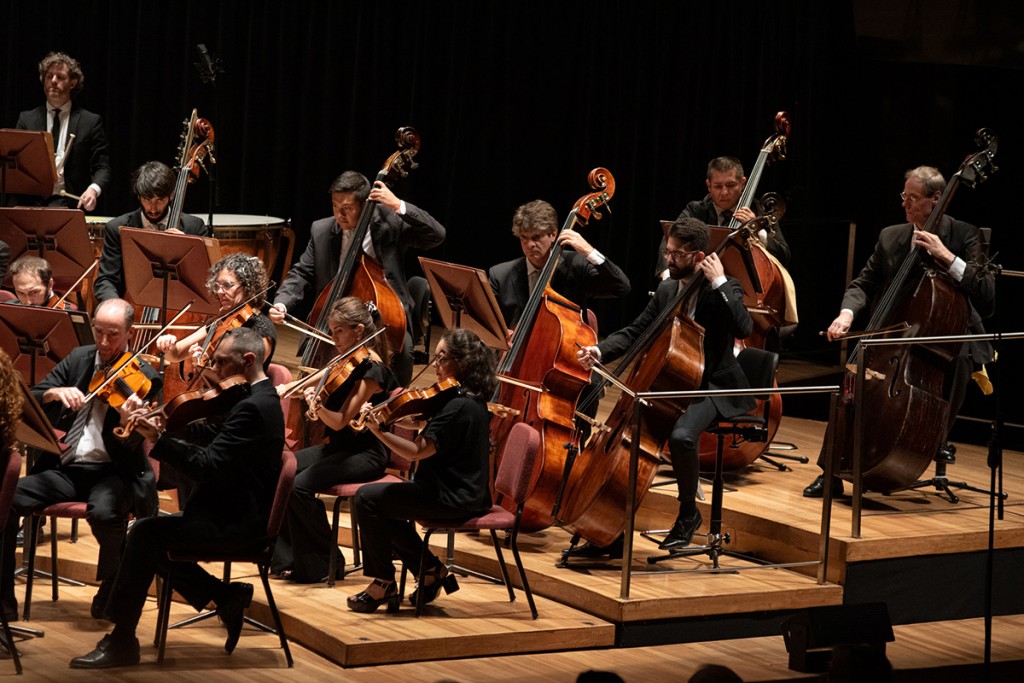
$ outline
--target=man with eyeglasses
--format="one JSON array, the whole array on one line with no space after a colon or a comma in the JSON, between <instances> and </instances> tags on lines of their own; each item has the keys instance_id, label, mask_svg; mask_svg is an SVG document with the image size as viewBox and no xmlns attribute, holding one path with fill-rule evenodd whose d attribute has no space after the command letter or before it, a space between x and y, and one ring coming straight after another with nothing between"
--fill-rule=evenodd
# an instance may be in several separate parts
<instances>
[{"instance_id":1,"label":"man with eyeglasses","mask_svg":"<svg viewBox=\"0 0 1024 683\"><path fill-rule=\"evenodd\" d=\"M178 226L168 226L168 220L176 182L175 173L166 165L154 160L142 165L133 172L131 179L132 190L139 200L140 207L134 211L119 216L108 222L104 229L104 241L100 263L95 285L95 294L98 301L125 296L125 288L120 227L140 228L201 236L210 236L203 219L182 213Z\"/></svg>"},{"instance_id":2,"label":"man with eyeglasses","mask_svg":"<svg viewBox=\"0 0 1024 683\"><path fill-rule=\"evenodd\" d=\"M707 166L706 185L709 193L702 199L689 202L679 215L679 219L686 217L695 218L710 226L727 226L733 217L742 223L754 219L759 206L756 200L751 208L736 208L747 183L742 164L736 157L720 156L711 160ZM770 236L765 230L760 231L759 237L769 252L776 257L783 266L788 266L790 259L790 249L780 229L776 228L775 232ZM659 251L656 274L662 279L668 277L667 264ZM660 249L665 250L665 242L663 238Z\"/></svg>"},{"instance_id":3,"label":"man with eyeglasses","mask_svg":"<svg viewBox=\"0 0 1024 683\"><path fill-rule=\"evenodd\" d=\"M577 355L583 367L592 368L597 362L606 363L625 354L673 301L695 278L702 278L696 288L682 304L683 312L704 328L704 369L700 389L743 389L750 385L734 354L735 339L747 337L752 330L753 322L743 302L743 290L739 281L725 275L721 262L715 253L708 253L709 237L707 226L695 218L681 217L669 229L663 256L668 263L669 278L661 282L652 299L641 314L628 326L610 335L596 346L582 348ZM678 418L669 437L668 444L678 489L679 513L668 535L659 545L660 549L674 550L687 546L703 521L696 504L699 469L698 451L701 433L721 417L730 418L752 410L756 404L752 398L740 396L696 399ZM621 558L622 544L621 538L608 547L598 548L589 543L570 552L570 556L597 557L603 554Z\"/></svg>"},{"instance_id":4,"label":"man with eyeglasses","mask_svg":"<svg viewBox=\"0 0 1024 683\"><path fill-rule=\"evenodd\" d=\"M994 279L977 268L983 249L977 227L944 214L931 233L922 230L939 201L946 182L938 169L927 166L920 166L906 172L904 190L899 194L905 213L906 223L886 227L880 233L873 254L857 277L847 286L839 313L826 332L829 341L840 339L848 333L857 314L866 309L873 310L896 276L911 247L915 246L926 250L937 268L946 270L949 275L967 295L971 307L968 325L972 333L984 332L981 320L991 314L994 301ZM973 363L982 364L991 360L991 347L987 343L965 344L956 362L953 381L947 389L950 406L950 421L944 427L947 435L962 402ZM804 489L803 496L815 498L823 496L824 478L820 476ZM831 483L833 495L843 495L843 481L836 476ZM940 456L951 462L951 455Z\"/></svg>"}]
</instances>

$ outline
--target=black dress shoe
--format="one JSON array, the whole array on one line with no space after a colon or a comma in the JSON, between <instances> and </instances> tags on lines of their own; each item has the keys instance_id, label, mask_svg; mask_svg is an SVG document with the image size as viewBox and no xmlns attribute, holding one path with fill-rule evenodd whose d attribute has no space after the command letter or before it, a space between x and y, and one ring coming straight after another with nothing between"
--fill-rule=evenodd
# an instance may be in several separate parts
<instances>
[{"instance_id":1,"label":"black dress shoe","mask_svg":"<svg viewBox=\"0 0 1024 683\"><path fill-rule=\"evenodd\" d=\"M690 517L678 517L664 540L659 543L659 549L664 550L674 550L689 545L695 533L702 523L702 517L699 510L696 510Z\"/></svg>"},{"instance_id":2,"label":"black dress shoe","mask_svg":"<svg viewBox=\"0 0 1024 683\"><path fill-rule=\"evenodd\" d=\"M577 547L568 549L564 552L565 557L594 559L607 556L611 559L621 559L623 555L624 536L620 534L618 538L606 546L599 546L593 543L589 542Z\"/></svg>"},{"instance_id":3,"label":"black dress shoe","mask_svg":"<svg viewBox=\"0 0 1024 683\"><path fill-rule=\"evenodd\" d=\"M140 650L138 638L133 638L129 641L116 643L109 633L103 637L94 650L85 655L72 659L69 666L74 669L101 669L137 665L140 660Z\"/></svg>"},{"instance_id":4,"label":"black dress shoe","mask_svg":"<svg viewBox=\"0 0 1024 683\"><path fill-rule=\"evenodd\" d=\"M372 583L385 589L381 598L374 598L365 590L347 598L347 605L350 610L362 613L371 613L375 611L383 604L387 603L387 612L393 613L398 611L400 600L397 583L393 581L387 582L375 578Z\"/></svg>"},{"instance_id":5,"label":"black dress shoe","mask_svg":"<svg viewBox=\"0 0 1024 683\"><path fill-rule=\"evenodd\" d=\"M97 592L92 601L90 610L92 618L99 620L106 620L106 608L114 583L114 579L104 579L101 583Z\"/></svg>"},{"instance_id":6,"label":"black dress shoe","mask_svg":"<svg viewBox=\"0 0 1024 683\"><path fill-rule=\"evenodd\" d=\"M824 485L824 475L819 475L814 481L803 490L803 496L810 498L819 498L823 497ZM835 497L843 495L843 480L837 477L832 477L832 496Z\"/></svg>"},{"instance_id":7,"label":"black dress shoe","mask_svg":"<svg viewBox=\"0 0 1024 683\"><path fill-rule=\"evenodd\" d=\"M231 655L239 640L243 624L244 611L251 603L253 595L253 585L246 583L234 582L229 585L227 595L223 601L217 605L217 613L227 630L227 636L224 648L227 653Z\"/></svg>"}]
</instances>

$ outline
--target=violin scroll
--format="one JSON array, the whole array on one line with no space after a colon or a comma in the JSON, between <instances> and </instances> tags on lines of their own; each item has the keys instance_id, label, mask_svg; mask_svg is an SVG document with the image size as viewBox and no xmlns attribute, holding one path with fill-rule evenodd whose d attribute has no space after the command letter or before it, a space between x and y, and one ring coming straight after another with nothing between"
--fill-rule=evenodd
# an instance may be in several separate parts
<instances>
[{"instance_id":1,"label":"violin scroll","mask_svg":"<svg viewBox=\"0 0 1024 683\"><path fill-rule=\"evenodd\" d=\"M772 164L786 159L787 152L786 143L791 130L791 124L788 112L781 111L776 114L775 121L775 131L773 135L768 138L762 146L762 150L768 153L767 162Z\"/></svg>"}]
</instances>

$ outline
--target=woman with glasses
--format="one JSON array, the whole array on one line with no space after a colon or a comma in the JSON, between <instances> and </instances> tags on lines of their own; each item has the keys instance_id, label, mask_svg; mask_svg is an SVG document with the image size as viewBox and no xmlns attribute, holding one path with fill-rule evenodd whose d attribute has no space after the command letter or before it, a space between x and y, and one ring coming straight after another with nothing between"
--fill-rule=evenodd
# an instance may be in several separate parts
<instances>
[{"instance_id":1,"label":"woman with glasses","mask_svg":"<svg viewBox=\"0 0 1024 683\"><path fill-rule=\"evenodd\" d=\"M211 267L206 285L209 291L218 298L220 305L220 316L237 311L246 318L239 326L253 329L263 338L266 348L265 368L269 365L276 347L276 328L268 317L259 312L265 304L268 278L263 262L257 257L241 253L233 253L223 258ZM207 339L216 329L216 325L212 324L198 329L190 335L179 340L172 334L165 334L158 338L155 344L168 362L174 363L190 358L195 365L201 356L212 357L213 348L208 348ZM251 307L252 315L244 310L246 304Z\"/></svg>"}]
</instances>

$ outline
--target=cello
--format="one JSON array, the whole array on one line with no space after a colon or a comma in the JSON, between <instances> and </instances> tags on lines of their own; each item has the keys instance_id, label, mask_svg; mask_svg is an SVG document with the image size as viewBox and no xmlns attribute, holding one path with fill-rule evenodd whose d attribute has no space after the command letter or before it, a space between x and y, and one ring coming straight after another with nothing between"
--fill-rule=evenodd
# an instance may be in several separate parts
<instances>
[{"instance_id":1,"label":"cello","mask_svg":"<svg viewBox=\"0 0 1024 683\"><path fill-rule=\"evenodd\" d=\"M377 210L378 201L366 200L363 205L350 248L341 261L337 274L317 297L308 319L309 324L322 333L327 333L329 313L335 301L345 296L354 296L364 301L372 301L378 309L390 343L396 354L403 348L406 331L406 314L399 296L387 281L382 265L364 253L361 247ZM401 127L396 133L397 150L388 158L374 180L389 184L396 176L406 177L409 170L419 167L414 158L420 148L420 137L412 127ZM309 338L305 343L301 363L306 368L321 367L333 354L333 349L316 338Z\"/></svg>"},{"instance_id":2,"label":"cello","mask_svg":"<svg viewBox=\"0 0 1024 683\"><path fill-rule=\"evenodd\" d=\"M576 408L581 393L589 382L589 374L576 360L576 348L596 343L596 332L584 322L583 312L578 305L554 291L550 284L563 249L556 236L547 261L525 306L512 338L509 350L498 365L499 393L493 401L519 413L493 417L491 424L491 439L495 452L500 454L513 425L520 421L530 424L540 433L542 457L536 485L526 501L522 519L522 528L529 532L549 527L554 521L553 514L567 457L578 448L575 420ZM608 203L614 194L615 181L609 170L598 167L589 172L588 183L595 191L578 198L558 234L587 224L591 216L600 219L599 208Z\"/></svg>"},{"instance_id":3,"label":"cello","mask_svg":"<svg viewBox=\"0 0 1024 683\"><path fill-rule=\"evenodd\" d=\"M953 371L961 343L946 343L884 346L868 355L860 344L852 351L847 367L845 402L828 427L836 430L834 439L839 475L852 482L853 425L851 381L863 362L865 379L860 400L863 420L872 427L861 434L862 485L874 491L891 492L910 487L929 466L945 437L951 408L942 391ZM885 334L895 325L901 337L963 335L968 325L970 306L965 291L920 247L913 244L871 316L866 333ZM934 233L942 221L948 205L960 184L973 187L997 169L992 163L997 149L997 137L985 128L976 133L976 143L983 149L968 156L947 184L921 231Z\"/></svg>"},{"instance_id":4,"label":"cello","mask_svg":"<svg viewBox=\"0 0 1024 683\"><path fill-rule=\"evenodd\" d=\"M625 505L628 489L634 395L642 391L670 391L693 390L700 386L704 371L704 329L685 314L687 304L704 282L703 271L697 271L693 278L673 296L624 354L615 371L622 381L624 389L606 421L606 427L590 439L580 458L580 464L566 473L564 507L559 517L559 525L598 546L607 546L621 534L625 525ZM638 507L649 488L660 463L668 458L668 437L679 415L690 402L689 397L654 402L641 412L641 437L635 501ZM748 235L771 223L775 218L769 215L757 218L741 226L736 235ZM726 248L731 240L724 240L716 250L717 254ZM593 394L585 400L595 400Z\"/></svg>"}]
</instances>

